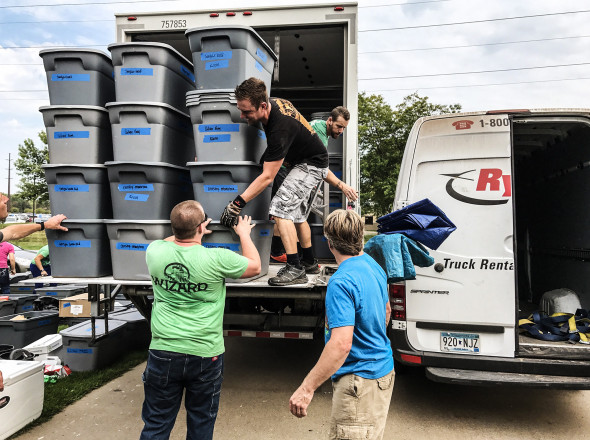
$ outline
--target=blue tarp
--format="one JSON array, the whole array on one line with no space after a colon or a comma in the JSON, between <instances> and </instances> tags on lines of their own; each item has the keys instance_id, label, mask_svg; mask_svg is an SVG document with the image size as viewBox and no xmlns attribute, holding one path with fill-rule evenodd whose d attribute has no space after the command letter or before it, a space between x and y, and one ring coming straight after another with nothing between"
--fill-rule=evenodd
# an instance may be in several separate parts
<instances>
[{"instance_id":1,"label":"blue tarp","mask_svg":"<svg viewBox=\"0 0 590 440\"><path fill-rule=\"evenodd\" d=\"M419 244L401 234L391 234L387 235L378 235L370 239L366 244L363 251L370 255L385 271L387 276L387 282L392 283L410 279L415 279L416 274L414 266L424 267L428 267L434 264L434 259L429 255L428 251Z\"/></svg>"},{"instance_id":2,"label":"blue tarp","mask_svg":"<svg viewBox=\"0 0 590 440\"><path fill-rule=\"evenodd\" d=\"M426 246L431 249L436 250L443 242L456 228L452 221L448 218L442 210L435 205L428 199L424 199L381 217L377 220L378 226L378 232L381 234L402 234Z\"/></svg>"}]
</instances>

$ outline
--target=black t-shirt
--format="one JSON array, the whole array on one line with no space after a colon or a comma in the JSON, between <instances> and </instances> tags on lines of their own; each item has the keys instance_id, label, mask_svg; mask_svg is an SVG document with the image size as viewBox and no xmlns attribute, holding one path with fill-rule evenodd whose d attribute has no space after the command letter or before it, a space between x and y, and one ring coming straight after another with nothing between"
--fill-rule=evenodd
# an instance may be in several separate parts
<instances>
[{"instance_id":1,"label":"black t-shirt","mask_svg":"<svg viewBox=\"0 0 590 440\"><path fill-rule=\"evenodd\" d=\"M284 159L286 164L292 166L302 162L321 168L327 168L329 164L327 149L306 119L298 112L291 102L278 98L270 98L271 109L268 122L264 128L267 140L267 148L261 158L261 162L271 162Z\"/></svg>"}]
</instances>

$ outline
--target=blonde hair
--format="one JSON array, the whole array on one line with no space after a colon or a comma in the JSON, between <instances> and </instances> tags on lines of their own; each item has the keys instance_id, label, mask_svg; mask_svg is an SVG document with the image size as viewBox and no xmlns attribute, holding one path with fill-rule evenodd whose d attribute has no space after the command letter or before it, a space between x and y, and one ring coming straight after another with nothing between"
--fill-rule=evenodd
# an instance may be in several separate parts
<instances>
[{"instance_id":1,"label":"blonde hair","mask_svg":"<svg viewBox=\"0 0 590 440\"><path fill-rule=\"evenodd\" d=\"M170 217L172 232L177 239L187 239L192 238L196 234L197 228L205 219L205 213L200 203L193 200L187 200L178 204L172 209Z\"/></svg>"},{"instance_id":2,"label":"blonde hair","mask_svg":"<svg viewBox=\"0 0 590 440\"><path fill-rule=\"evenodd\" d=\"M346 210L338 209L329 214L324 223L324 236L328 239L330 246L344 255L356 256L362 252L364 240L364 226L361 217L355 212L351 210Z\"/></svg>"}]
</instances>

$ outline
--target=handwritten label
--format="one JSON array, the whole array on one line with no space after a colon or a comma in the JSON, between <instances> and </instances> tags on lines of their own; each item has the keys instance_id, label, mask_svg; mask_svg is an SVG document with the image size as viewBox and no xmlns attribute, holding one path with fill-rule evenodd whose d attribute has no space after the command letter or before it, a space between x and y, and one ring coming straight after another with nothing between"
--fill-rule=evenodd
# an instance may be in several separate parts
<instances>
[{"instance_id":1,"label":"handwritten label","mask_svg":"<svg viewBox=\"0 0 590 440\"><path fill-rule=\"evenodd\" d=\"M59 294L56 292L52 291L49 291L45 292L45 295L48 296L56 296Z\"/></svg>"},{"instance_id":2,"label":"handwritten label","mask_svg":"<svg viewBox=\"0 0 590 440\"><path fill-rule=\"evenodd\" d=\"M85 349L77 348L67 348L67 353L82 354L91 354L93 353L93 349L89 348Z\"/></svg>"},{"instance_id":3,"label":"handwritten label","mask_svg":"<svg viewBox=\"0 0 590 440\"><path fill-rule=\"evenodd\" d=\"M153 76L153 68L121 68L121 75L126 76Z\"/></svg>"},{"instance_id":4,"label":"handwritten label","mask_svg":"<svg viewBox=\"0 0 590 440\"><path fill-rule=\"evenodd\" d=\"M207 193L237 193L238 191L238 186L236 185L204 185L204 191Z\"/></svg>"},{"instance_id":5,"label":"handwritten label","mask_svg":"<svg viewBox=\"0 0 590 440\"><path fill-rule=\"evenodd\" d=\"M227 60L221 60L219 61L207 62L205 68L205 70L214 70L218 69L227 68L229 67L229 61Z\"/></svg>"},{"instance_id":6,"label":"handwritten label","mask_svg":"<svg viewBox=\"0 0 590 440\"><path fill-rule=\"evenodd\" d=\"M122 128L121 131L121 135L150 135L151 133L151 128Z\"/></svg>"},{"instance_id":7,"label":"handwritten label","mask_svg":"<svg viewBox=\"0 0 590 440\"><path fill-rule=\"evenodd\" d=\"M119 184L118 186L118 190L122 192L127 191L148 191L153 192L154 188L153 184Z\"/></svg>"},{"instance_id":8,"label":"handwritten label","mask_svg":"<svg viewBox=\"0 0 590 440\"><path fill-rule=\"evenodd\" d=\"M231 142L231 135L229 134L224 134L220 135L205 135L203 138L203 142L206 143L212 143L227 142Z\"/></svg>"},{"instance_id":9,"label":"handwritten label","mask_svg":"<svg viewBox=\"0 0 590 440\"><path fill-rule=\"evenodd\" d=\"M260 231L259 236L266 237L270 236L270 230L265 229Z\"/></svg>"},{"instance_id":10,"label":"handwritten label","mask_svg":"<svg viewBox=\"0 0 590 440\"><path fill-rule=\"evenodd\" d=\"M61 131L59 132L54 132L54 139L61 139L82 138L89 138L89 131Z\"/></svg>"},{"instance_id":11,"label":"handwritten label","mask_svg":"<svg viewBox=\"0 0 590 440\"><path fill-rule=\"evenodd\" d=\"M203 243L202 245L207 248L222 248L238 252L240 247L239 244L229 243Z\"/></svg>"},{"instance_id":12,"label":"handwritten label","mask_svg":"<svg viewBox=\"0 0 590 440\"><path fill-rule=\"evenodd\" d=\"M199 132L239 132L240 128L240 124L201 124L197 126Z\"/></svg>"},{"instance_id":13,"label":"handwritten label","mask_svg":"<svg viewBox=\"0 0 590 440\"><path fill-rule=\"evenodd\" d=\"M267 60L267 56L265 52L262 49L258 48L256 50L256 55L263 61L261 62L266 62Z\"/></svg>"},{"instance_id":14,"label":"handwritten label","mask_svg":"<svg viewBox=\"0 0 590 440\"><path fill-rule=\"evenodd\" d=\"M91 241L89 240L55 240L54 245L59 248L71 248L75 247L80 248L91 248Z\"/></svg>"},{"instance_id":15,"label":"handwritten label","mask_svg":"<svg viewBox=\"0 0 590 440\"><path fill-rule=\"evenodd\" d=\"M260 71L261 73L263 70L263 66L257 61L256 60L255 65L256 69Z\"/></svg>"},{"instance_id":16,"label":"handwritten label","mask_svg":"<svg viewBox=\"0 0 590 440\"><path fill-rule=\"evenodd\" d=\"M55 185L54 187L54 191L57 192L89 192L89 185Z\"/></svg>"},{"instance_id":17,"label":"handwritten label","mask_svg":"<svg viewBox=\"0 0 590 440\"><path fill-rule=\"evenodd\" d=\"M54 81L78 81L89 82L90 80L90 74L75 74L59 73L57 74L52 74L51 80Z\"/></svg>"},{"instance_id":18,"label":"handwritten label","mask_svg":"<svg viewBox=\"0 0 590 440\"><path fill-rule=\"evenodd\" d=\"M118 242L116 246L117 251L118 250L122 250L141 251L146 251L149 244L139 243L130 243Z\"/></svg>"},{"instance_id":19,"label":"handwritten label","mask_svg":"<svg viewBox=\"0 0 590 440\"><path fill-rule=\"evenodd\" d=\"M144 202L148 201L149 195L150 194L139 194L129 193L125 196L124 200L129 201L135 201Z\"/></svg>"},{"instance_id":20,"label":"handwritten label","mask_svg":"<svg viewBox=\"0 0 590 440\"><path fill-rule=\"evenodd\" d=\"M202 61L223 60L227 60L232 58L232 51L217 51L215 52L202 52L201 55L201 59Z\"/></svg>"},{"instance_id":21,"label":"handwritten label","mask_svg":"<svg viewBox=\"0 0 590 440\"><path fill-rule=\"evenodd\" d=\"M180 68L181 73L189 79L194 83L195 81L195 77L193 73L183 65L181 65Z\"/></svg>"}]
</instances>

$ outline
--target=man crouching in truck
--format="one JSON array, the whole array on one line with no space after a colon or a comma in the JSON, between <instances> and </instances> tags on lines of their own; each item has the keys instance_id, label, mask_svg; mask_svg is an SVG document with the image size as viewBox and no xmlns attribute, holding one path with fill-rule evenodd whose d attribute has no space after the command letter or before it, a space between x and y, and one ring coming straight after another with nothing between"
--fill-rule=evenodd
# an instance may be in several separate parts
<instances>
[{"instance_id":1,"label":"man crouching in truck","mask_svg":"<svg viewBox=\"0 0 590 440\"><path fill-rule=\"evenodd\" d=\"M380 440L383 436L394 384L393 358L391 346L385 331L391 314L385 271L368 255L363 253L364 225L359 215L350 210L336 210L327 217L324 224L324 234L339 267L329 280L325 302L325 346L316 364L290 399L289 406L292 414L299 418L307 416L307 409L317 388L331 376L333 385L333 396L329 440L358 438Z\"/></svg>"},{"instance_id":2,"label":"man crouching in truck","mask_svg":"<svg viewBox=\"0 0 590 440\"><path fill-rule=\"evenodd\" d=\"M143 375L145 398L142 411L142 418L145 424L140 439L168 439L175 422L185 389L185 405L187 413L187 439L212 439L218 408L223 377L224 345L222 325L226 293L225 278L248 278L259 274L261 269L260 256L249 235L253 226L249 216L240 217L234 229L239 238L243 256L230 250L218 248L207 248L202 245L203 236L212 232L206 228L210 221L199 202L194 201L184 201L173 207L170 217L173 236L165 240L154 241L147 247L146 260L152 281L154 297L151 319L152 336L146 369Z\"/></svg>"},{"instance_id":3,"label":"man crouching in truck","mask_svg":"<svg viewBox=\"0 0 590 440\"><path fill-rule=\"evenodd\" d=\"M261 159L263 171L248 187L242 194L237 196L225 209L220 220L223 225L230 227L246 204L263 192L274 180L282 165L288 169L288 173L271 200L269 212L275 219L287 254L286 266L280 269L277 276L269 279L269 284L277 286L308 283L306 273L318 273L319 269L312 250L310 228L306 221L313 201L323 179L332 185L340 188L342 182L329 171L328 152L320 139L308 122L289 101L278 98L269 98L264 82L256 78L249 78L236 87L235 92L237 106L241 113L241 118L247 120L252 126L261 122L267 137L267 147ZM299 260L297 249L297 237L301 245L303 261Z\"/></svg>"}]
</instances>

